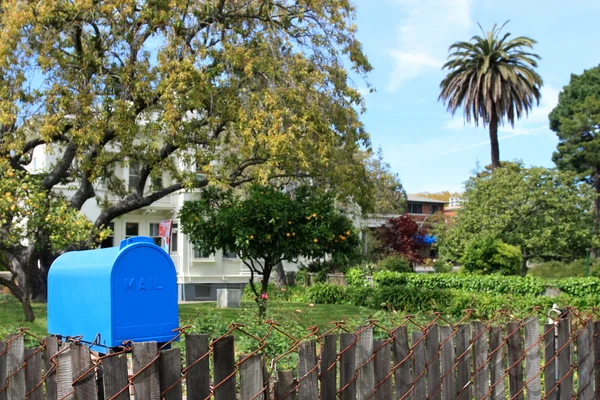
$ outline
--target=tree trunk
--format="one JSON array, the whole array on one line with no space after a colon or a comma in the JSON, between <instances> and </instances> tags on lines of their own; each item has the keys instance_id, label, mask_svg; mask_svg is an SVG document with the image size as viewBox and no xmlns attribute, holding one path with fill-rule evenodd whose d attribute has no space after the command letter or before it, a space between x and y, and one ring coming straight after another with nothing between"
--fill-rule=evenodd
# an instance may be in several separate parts
<instances>
[{"instance_id":1,"label":"tree trunk","mask_svg":"<svg viewBox=\"0 0 600 400\"><path fill-rule=\"evenodd\" d=\"M599 235L600 215L600 167L596 166L594 169L594 187L596 194L593 205L594 212L593 233L593 237L595 238ZM591 258L597 258L597 249L592 248L590 254Z\"/></svg>"},{"instance_id":2,"label":"tree trunk","mask_svg":"<svg viewBox=\"0 0 600 400\"><path fill-rule=\"evenodd\" d=\"M13 280L0 279L0 284L7 287L15 297L23 306L25 316L25 320L32 323L35 319L35 315L32 308L30 299L26 291L22 290L20 286Z\"/></svg>"},{"instance_id":3,"label":"tree trunk","mask_svg":"<svg viewBox=\"0 0 600 400\"><path fill-rule=\"evenodd\" d=\"M498 130L499 120L495 112L493 112L489 123L489 134L490 136L491 150L492 170L500 166L499 146L498 137Z\"/></svg>"},{"instance_id":4,"label":"tree trunk","mask_svg":"<svg viewBox=\"0 0 600 400\"><path fill-rule=\"evenodd\" d=\"M289 285L288 284L284 268L282 263L280 260L275 266L275 272L274 276L276 285L280 287L285 286Z\"/></svg>"},{"instance_id":5,"label":"tree trunk","mask_svg":"<svg viewBox=\"0 0 600 400\"><path fill-rule=\"evenodd\" d=\"M528 264L528 258L527 256L523 256L522 266L521 275L523 277L525 277L528 271L527 262Z\"/></svg>"}]
</instances>

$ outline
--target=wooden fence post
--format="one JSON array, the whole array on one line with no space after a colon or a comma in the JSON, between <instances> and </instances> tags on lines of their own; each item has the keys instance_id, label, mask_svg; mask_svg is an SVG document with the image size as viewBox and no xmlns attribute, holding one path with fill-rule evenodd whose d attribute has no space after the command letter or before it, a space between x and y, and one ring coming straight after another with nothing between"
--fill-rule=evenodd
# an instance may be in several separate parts
<instances>
[{"instance_id":1,"label":"wooden fence post","mask_svg":"<svg viewBox=\"0 0 600 400\"><path fill-rule=\"evenodd\" d=\"M310 341L305 341L300 344L298 356L299 360L298 367L299 400L312 400L317 399L319 395L318 386L318 376L316 354L316 344L315 340L308 340Z\"/></svg>"},{"instance_id":2,"label":"wooden fence post","mask_svg":"<svg viewBox=\"0 0 600 400\"><path fill-rule=\"evenodd\" d=\"M570 334L570 317L568 314L567 317L559 320L558 325L558 335L557 339L558 357L558 378L562 381L559 387L559 400L571 399L573 392L573 373L571 368L572 362L572 344Z\"/></svg>"},{"instance_id":3,"label":"wooden fence post","mask_svg":"<svg viewBox=\"0 0 600 400\"><path fill-rule=\"evenodd\" d=\"M546 400L558 400L559 389L556 385L557 366L556 349L556 325L552 323L544 325L544 392Z\"/></svg>"},{"instance_id":4,"label":"wooden fence post","mask_svg":"<svg viewBox=\"0 0 600 400\"><path fill-rule=\"evenodd\" d=\"M206 399L210 394L210 388L209 349L209 340L208 335L190 335L185 336L186 360L186 366L187 370L186 379L187 395L189 399Z\"/></svg>"},{"instance_id":5,"label":"wooden fence post","mask_svg":"<svg viewBox=\"0 0 600 400\"><path fill-rule=\"evenodd\" d=\"M321 347L321 361L320 365L321 383L321 400L335 400L337 396L337 386L336 381L337 371L336 367L337 351L337 335L330 334L323 337L323 343Z\"/></svg>"},{"instance_id":6,"label":"wooden fence post","mask_svg":"<svg viewBox=\"0 0 600 400\"><path fill-rule=\"evenodd\" d=\"M509 369L509 383L510 397L516 400L523 400L523 374L522 361L521 359L523 350L521 340L521 324L517 322L511 322L507 324L508 365Z\"/></svg>"},{"instance_id":7,"label":"wooden fence post","mask_svg":"<svg viewBox=\"0 0 600 400\"><path fill-rule=\"evenodd\" d=\"M486 325L478 321L474 321L472 324L473 350L474 366L474 395L476 399L488 399L489 385L489 366L487 362L489 345L488 342L488 329Z\"/></svg>"},{"instance_id":8,"label":"wooden fence post","mask_svg":"<svg viewBox=\"0 0 600 400\"><path fill-rule=\"evenodd\" d=\"M58 339L54 336L49 336L44 339L45 343L44 356L44 366L46 375L45 382L46 400L57 400L57 391L56 368L56 360L52 361L58 350Z\"/></svg>"},{"instance_id":9,"label":"wooden fence post","mask_svg":"<svg viewBox=\"0 0 600 400\"><path fill-rule=\"evenodd\" d=\"M26 364L25 369L26 393L30 393L27 398L29 400L43 400L43 385L41 385L43 373L42 364L42 347L37 347L35 348L25 348L25 358Z\"/></svg>"},{"instance_id":10,"label":"wooden fence post","mask_svg":"<svg viewBox=\"0 0 600 400\"><path fill-rule=\"evenodd\" d=\"M537 315L529 318L525 321L524 330L525 330L524 345L526 351L525 358L525 378L527 398L529 400L541 399L540 347L539 344L540 339L539 332L539 324Z\"/></svg>"},{"instance_id":11,"label":"wooden fence post","mask_svg":"<svg viewBox=\"0 0 600 400\"><path fill-rule=\"evenodd\" d=\"M591 319L584 323L584 326L578 337L577 343L578 355L577 353L578 369L578 399L583 400L591 400L593 397L593 392L592 388L593 382L593 362L594 358L593 341L593 334L592 321Z\"/></svg>"},{"instance_id":12,"label":"wooden fence post","mask_svg":"<svg viewBox=\"0 0 600 400\"><path fill-rule=\"evenodd\" d=\"M410 392L412 388L412 384L411 361L409 356L410 348L408 341L407 326L401 326L395 330L395 338L393 344L393 350L395 382L395 399L399 399L404 398L406 394Z\"/></svg>"},{"instance_id":13,"label":"wooden fence post","mask_svg":"<svg viewBox=\"0 0 600 400\"><path fill-rule=\"evenodd\" d=\"M442 345L441 349L442 371L441 369L442 383L442 398L445 400L452 400L456 399L457 393L457 387L456 372L453 367L456 361L456 357L454 343L454 329L450 326L440 326L440 341Z\"/></svg>"},{"instance_id":14,"label":"wooden fence post","mask_svg":"<svg viewBox=\"0 0 600 400\"><path fill-rule=\"evenodd\" d=\"M502 335L502 327L491 327L490 332L489 346L490 348L490 380L492 388L491 394L492 400L506 400L506 392L504 362L505 361L504 354L504 345Z\"/></svg>"},{"instance_id":15,"label":"wooden fence post","mask_svg":"<svg viewBox=\"0 0 600 400\"><path fill-rule=\"evenodd\" d=\"M414 380L413 389L413 399L417 400L426 399L426 387L425 364L425 355L424 353L425 343L424 332L414 331L412 334L412 347L413 355L412 359L413 363L413 376Z\"/></svg>"},{"instance_id":16,"label":"wooden fence post","mask_svg":"<svg viewBox=\"0 0 600 400\"><path fill-rule=\"evenodd\" d=\"M8 378L7 399L10 400L25 399L25 371L21 368L24 362L24 342L23 333L8 335L7 340L6 364L7 366L6 375Z\"/></svg>"},{"instance_id":17,"label":"wooden fence post","mask_svg":"<svg viewBox=\"0 0 600 400\"><path fill-rule=\"evenodd\" d=\"M356 362L358 371L357 388L357 400L363 400L369 399L373 396L374 390L374 367L372 359L373 355L373 331L371 327L360 326L357 330L358 338L358 342L356 346Z\"/></svg>"},{"instance_id":18,"label":"wooden fence post","mask_svg":"<svg viewBox=\"0 0 600 400\"><path fill-rule=\"evenodd\" d=\"M427 390L428 398L432 400L441 400L441 390L440 367L441 359L440 361L439 346L439 329L437 324L433 324L427 331L425 339L425 360L427 379Z\"/></svg>"},{"instance_id":19,"label":"wooden fence post","mask_svg":"<svg viewBox=\"0 0 600 400\"><path fill-rule=\"evenodd\" d=\"M458 391L458 400L470 400L472 391L470 382L471 376L470 337L471 339L471 326L466 324L462 324L458 326L456 345L456 353L458 364L457 369Z\"/></svg>"},{"instance_id":20,"label":"wooden fence post","mask_svg":"<svg viewBox=\"0 0 600 400\"><path fill-rule=\"evenodd\" d=\"M262 356L256 354L246 358L246 355L240 355L239 359L240 365L240 400L264 399L265 383L263 380L263 360Z\"/></svg>"},{"instance_id":21,"label":"wooden fence post","mask_svg":"<svg viewBox=\"0 0 600 400\"><path fill-rule=\"evenodd\" d=\"M110 399L118 393L121 392L115 400L129 400L128 375L127 354L118 354L103 359L102 363L103 367L103 388L105 400ZM127 389L121 390L127 387Z\"/></svg>"},{"instance_id":22,"label":"wooden fence post","mask_svg":"<svg viewBox=\"0 0 600 400\"><path fill-rule=\"evenodd\" d=\"M71 357L71 365L72 377L74 394L73 398L76 400L98 400L96 378L94 369L90 370L92 363L89 349L87 345L72 344L70 349ZM78 379L80 379L78 382L74 382Z\"/></svg>"},{"instance_id":23,"label":"wooden fence post","mask_svg":"<svg viewBox=\"0 0 600 400\"><path fill-rule=\"evenodd\" d=\"M66 343L64 342L60 345L59 352L56 357L57 368L56 372L57 394L58 399L70 400L73 399L72 374L72 369L70 353L71 351L71 343Z\"/></svg>"},{"instance_id":24,"label":"wooden fence post","mask_svg":"<svg viewBox=\"0 0 600 400\"><path fill-rule=\"evenodd\" d=\"M356 344L355 346L356 336L352 333L341 333L340 336L340 393L340 400L356 400L356 383L355 379L356 367Z\"/></svg>"},{"instance_id":25,"label":"wooden fence post","mask_svg":"<svg viewBox=\"0 0 600 400\"><path fill-rule=\"evenodd\" d=\"M375 396L375 400L388 400L393 398L391 368L391 346L389 342L385 340L375 340L373 345L375 358L374 359L374 380L376 387Z\"/></svg>"},{"instance_id":26,"label":"wooden fence post","mask_svg":"<svg viewBox=\"0 0 600 400\"><path fill-rule=\"evenodd\" d=\"M214 394L215 400L229 400L235 398L236 394L235 360L234 341L234 336L227 336L213 343L214 384L215 388Z\"/></svg>"},{"instance_id":27,"label":"wooden fence post","mask_svg":"<svg viewBox=\"0 0 600 400\"><path fill-rule=\"evenodd\" d=\"M158 354L157 342L142 342L138 343L133 343L132 347L133 353L133 374L140 373L133 381L135 396L136 399L160 400L160 389L158 365L158 361L152 362ZM152 364L148 366L151 362Z\"/></svg>"},{"instance_id":28,"label":"wooden fence post","mask_svg":"<svg viewBox=\"0 0 600 400\"><path fill-rule=\"evenodd\" d=\"M182 386L181 381L177 382L181 377L181 352L179 348L171 348L173 349L163 350L159 359L159 376L160 384L161 400L182 400ZM172 386L174 386L163 395L162 393L166 390Z\"/></svg>"}]
</instances>

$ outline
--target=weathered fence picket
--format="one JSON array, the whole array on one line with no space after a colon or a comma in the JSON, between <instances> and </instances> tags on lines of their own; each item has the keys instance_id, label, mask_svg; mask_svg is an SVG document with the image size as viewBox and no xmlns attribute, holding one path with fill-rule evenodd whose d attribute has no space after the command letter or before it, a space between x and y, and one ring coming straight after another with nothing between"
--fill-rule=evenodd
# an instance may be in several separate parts
<instances>
[{"instance_id":1,"label":"weathered fence picket","mask_svg":"<svg viewBox=\"0 0 600 400\"><path fill-rule=\"evenodd\" d=\"M25 361L26 363L25 368L26 390L28 400L43 400L43 387L41 384L43 376L42 361L42 347L37 347L35 348L25 348Z\"/></svg>"},{"instance_id":2,"label":"weathered fence picket","mask_svg":"<svg viewBox=\"0 0 600 400\"><path fill-rule=\"evenodd\" d=\"M540 341L538 317L530 317L525 321L524 330L524 347L526 352L525 357L525 385L526 395L528 400L537 400L541 398L541 387L540 364L540 348L539 343Z\"/></svg>"},{"instance_id":3,"label":"weathered fence picket","mask_svg":"<svg viewBox=\"0 0 600 400\"><path fill-rule=\"evenodd\" d=\"M572 343L570 333L570 318L567 318L560 319L557 326L558 327L557 344L558 368L558 381L562 383L559 384L559 399L562 400L571 399L574 391L573 384L572 357Z\"/></svg>"},{"instance_id":4,"label":"weathered fence picket","mask_svg":"<svg viewBox=\"0 0 600 400\"><path fill-rule=\"evenodd\" d=\"M504 366L505 354L504 349L505 347L502 338L503 328L499 326L495 327L491 327L489 341L490 355L489 353L490 361L490 375L491 397L492 400L505 400L506 396L505 375Z\"/></svg>"},{"instance_id":5,"label":"weathered fence picket","mask_svg":"<svg viewBox=\"0 0 600 400\"><path fill-rule=\"evenodd\" d=\"M471 367L470 348L471 332L470 325L464 324L458 325L456 347L456 355L458 364L457 366L458 394L457 398L460 400L470 400L472 391L470 382L471 376Z\"/></svg>"},{"instance_id":6,"label":"weathered fence picket","mask_svg":"<svg viewBox=\"0 0 600 400\"><path fill-rule=\"evenodd\" d=\"M158 352L156 342L147 342L145 343L134 343L132 356L133 366L133 372L135 376L133 383L136 398L152 400L160 400L160 390L158 366L156 359Z\"/></svg>"},{"instance_id":7,"label":"weathered fence picket","mask_svg":"<svg viewBox=\"0 0 600 400\"><path fill-rule=\"evenodd\" d=\"M441 363L439 351L439 329L437 324L435 324L428 329L425 342L425 360L427 379L427 390L428 398L432 400L441 400L441 390L440 371Z\"/></svg>"},{"instance_id":8,"label":"weathered fence picket","mask_svg":"<svg viewBox=\"0 0 600 400\"><path fill-rule=\"evenodd\" d=\"M375 358L374 359L374 368L375 386L376 390L375 395L375 400L388 400L393 398L391 368L391 346L388 340L375 340L373 345Z\"/></svg>"},{"instance_id":9,"label":"weathered fence picket","mask_svg":"<svg viewBox=\"0 0 600 400\"><path fill-rule=\"evenodd\" d=\"M181 352L179 348L175 348L162 351L159 360L159 374L160 384L161 400L182 400L182 385L180 380L181 376Z\"/></svg>"},{"instance_id":10,"label":"weathered fence picket","mask_svg":"<svg viewBox=\"0 0 600 400\"><path fill-rule=\"evenodd\" d=\"M521 324L517 322L511 322L507 324L508 365L509 371L509 381L510 399L523 400L523 384L522 347Z\"/></svg>"},{"instance_id":11,"label":"weathered fence picket","mask_svg":"<svg viewBox=\"0 0 600 400\"><path fill-rule=\"evenodd\" d=\"M441 346L442 368L441 372L442 380L442 398L445 400L452 400L456 398L457 394L457 389L456 372L454 369L454 365L456 361L456 357L454 343L454 329L450 326L440 326L440 340Z\"/></svg>"},{"instance_id":12,"label":"weathered fence picket","mask_svg":"<svg viewBox=\"0 0 600 400\"><path fill-rule=\"evenodd\" d=\"M412 385L412 379L410 353L410 348L408 338L407 326L402 326L395 330L393 346L393 351L395 386L395 399L404 399L410 393Z\"/></svg>"},{"instance_id":13,"label":"weathered fence picket","mask_svg":"<svg viewBox=\"0 0 600 400\"><path fill-rule=\"evenodd\" d=\"M337 386L336 381L337 371L336 367L337 347L337 335L326 335L323 339L323 343L321 347L321 362L320 366L321 384L321 400L335 400L337 396Z\"/></svg>"},{"instance_id":14,"label":"weathered fence picket","mask_svg":"<svg viewBox=\"0 0 600 400\"><path fill-rule=\"evenodd\" d=\"M320 398L324 400L453 399L542 399L552 400L577 398L583 400L598 398L600 377L600 322L581 314L572 326L569 317L556 320L540 329L538 316L500 326L478 322L445 326L416 324L412 331L405 325L389 331L378 328L374 339L374 324L360 327L354 332L329 332L321 337L317 334L292 343L289 351L283 354L270 354L264 343L248 356L236 352L236 335L224 336L210 342L208 335L184 335L186 357L182 366L181 346L161 350L155 342L135 344L116 353L99 354L76 340L59 341L54 336L39 341L40 347L25 348L25 332L17 333L0 342L0 400L26 399L33 400L106 400L149 399L181 400L185 392L186 399L245 400L310 400ZM292 352L298 353L297 370L279 370L280 356L287 356ZM128 357L131 357L131 371L128 371Z\"/></svg>"},{"instance_id":15,"label":"weathered fence picket","mask_svg":"<svg viewBox=\"0 0 600 400\"><path fill-rule=\"evenodd\" d=\"M417 400L426 398L426 386L425 363L425 334L422 332L416 331L412 333L413 371L413 399Z\"/></svg>"},{"instance_id":16,"label":"weathered fence picket","mask_svg":"<svg viewBox=\"0 0 600 400\"><path fill-rule=\"evenodd\" d=\"M356 400L356 382L355 378L356 368L356 338L354 334L350 333L340 333L340 400Z\"/></svg>"}]
</instances>

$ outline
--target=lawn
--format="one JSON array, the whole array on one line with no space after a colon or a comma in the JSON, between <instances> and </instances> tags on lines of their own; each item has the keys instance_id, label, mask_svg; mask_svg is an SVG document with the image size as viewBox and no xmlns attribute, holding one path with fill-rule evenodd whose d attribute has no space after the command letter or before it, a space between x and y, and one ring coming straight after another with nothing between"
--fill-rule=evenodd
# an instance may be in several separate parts
<instances>
[{"instance_id":1,"label":"lawn","mask_svg":"<svg viewBox=\"0 0 600 400\"><path fill-rule=\"evenodd\" d=\"M276 321L285 321L292 317L299 321L299 324L306 327L316 325L321 332L331 326L330 321L336 321L354 319L367 319L373 311L351 305L315 305L311 307L304 303L280 302L272 302L270 308L268 317ZM0 298L0 338L7 333L12 332L18 327L28 327L32 333L42 337L47 335L46 327L47 323L46 305L41 303L34 303L33 307L36 315L36 320L32 323L24 321L22 307L17 301L9 297ZM230 322L238 322L243 318L256 313L257 308L254 302L244 302L241 309L217 309L214 302L206 302L204 303L188 303L179 305L180 322L181 326L188 325L197 326L199 321L202 326L202 318L217 318Z\"/></svg>"}]
</instances>

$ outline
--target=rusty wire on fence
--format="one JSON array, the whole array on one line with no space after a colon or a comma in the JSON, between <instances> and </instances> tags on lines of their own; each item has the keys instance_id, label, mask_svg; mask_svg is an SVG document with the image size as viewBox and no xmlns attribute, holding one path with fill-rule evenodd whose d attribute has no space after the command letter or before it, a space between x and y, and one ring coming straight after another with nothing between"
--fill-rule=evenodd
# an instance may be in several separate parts
<instances>
[{"instance_id":1,"label":"rusty wire on fence","mask_svg":"<svg viewBox=\"0 0 600 400\"><path fill-rule=\"evenodd\" d=\"M335 387L328 392L341 399L352 398L358 393L358 399L383 398L395 392L395 399L419 398L434 399L485 399L500 395L511 399L522 398L526 392L528 398L555 399L560 391L571 390L577 398L591 398L600 393L600 325L597 309L585 314L567 307L560 316L550 317L539 307L535 307L522 318L516 318L507 310L499 310L488 320L478 320L469 325L475 310L465 310L462 317L455 323L440 313L433 313L429 323L421 324L411 315L404 316L398 325L390 328L373 319L366 320L362 326L352 332L343 321L332 322L330 328L321 332L316 326L307 328L306 334L299 337L292 336L277 321L265 320L266 330L262 335L253 334L244 324L231 323L225 333L208 341L208 346L199 357L177 366L176 378L160 384L160 398L169 398L175 389L180 391L185 383L189 391L190 375L200 363L208 363L216 353L216 347L230 336L244 336L257 344L254 349L227 366L225 375L218 381L210 380L205 399L209 399L222 390L236 390L231 384L242 371L244 364L259 356L265 372L261 385L248 399L270 398L275 390L277 399L286 399L309 390L316 391L313 398L332 398L323 394L332 381L323 377L332 376ZM81 337L63 338L55 350L48 347L48 338L40 338L23 327L0 343L0 395L16 390L22 382L24 398L45 392L48 399L66 400L72 397L83 383L97 377L107 359L136 351L134 344L127 342L105 354L92 350L86 367L73 375L70 387L55 396L49 393L48 381L55 378L60 366L58 359L73 346L86 346ZM123 386L106 396L106 400L114 400L137 388L139 377L154 368L165 350L177 340L193 334L189 325L176 330L174 338L160 346L147 362L129 373ZM279 363L288 356L300 353L301 345L313 341L316 350L306 365L286 387L277 390ZM359 348L363 351L361 339L373 337L373 330L377 330L383 338L376 346L371 343L366 357L360 358L358 354L349 363L353 375L345 378L336 372L347 356ZM38 354L44 354L46 369L37 383L21 376L27 373L28 362ZM272 335L283 335L289 342L289 349L273 355L267 344ZM321 354L325 339L336 337L336 355L326 363ZM393 349L394 360L388 365L374 367L378 356L385 349ZM16 356L26 336L38 345L25 356ZM492 347L491 331L504 324L506 329ZM337 348L339 334L354 334L354 340ZM542 391L542 379L545 371L554 371L555 377L546 376ZM572 385L575 373L579 378L578 389ZM539 326L539 318L549 319L547 324ZM446 334L440 336L438 326L444 327ZM572 363L575 347L577 351L577 363ZM409 329L413 334L412 345L408 339ZM568 334L560 337L558 327ZM468 341L459 346L458 342L466 337ZM401 379L409 378L405 386ZM409 377L399 376L408 371ZM520 333L525 329L525 339ZM22 360L17 366L15 360Z\"/></svg>"}]
</instances>

